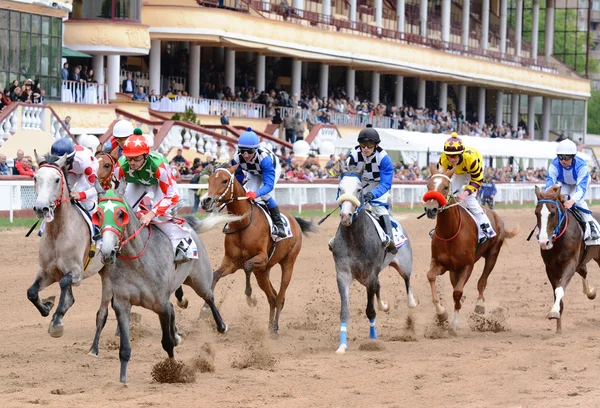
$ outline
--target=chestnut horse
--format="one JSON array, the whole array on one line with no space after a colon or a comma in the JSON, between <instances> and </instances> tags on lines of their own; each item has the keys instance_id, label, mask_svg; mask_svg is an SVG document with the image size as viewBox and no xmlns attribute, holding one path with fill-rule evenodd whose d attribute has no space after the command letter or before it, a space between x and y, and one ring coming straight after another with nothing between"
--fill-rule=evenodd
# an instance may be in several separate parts
<instances>
[{"instance_id":1,"label":"chestnut horse","mask_svg":"<svg viewBox=\"0 0 600 408\"><path fill-rule=\"evenodd\" d=\"M102 188L106 191L119 187L116 185L116 180L114 180L113 173L114 168L119 158L118 147L113 150L109 153L102 150L102 144L100 144L97 149L95 156L99 163L98 174L98 180Z\"/></svg>"},{"instance_id":2,"label":"chestnut horse","mask_svg":"<svg viewBox=\"0 0 600 408\"><path fill-rule=\"evenodd\" d=\"M582 276L583 282L583 291L589 299L594 299L596 295L595 289L588 284L587 277L587 263L593 259L600 266L600 245L586 246L584 242L584 232L572 212L565 210L563 203L564 196L560 194L561 188L557 184L544 193L536 185L535 190L538 201L535 211L539 233L538 240L540 245L541 255L546 267L546 272L552 286L555 301L548 315L548 319L556 319L556 333L560 334L562 330L561 321L564 308L563 297L567 286L576 272ZM594 214L594 218L598 219L598 214Z\"/></svg>"},{"instance_id":3,"label":"chestnut horse","mask_svg":"<svg viewBox=\"0 0 600 408\"><path fill-rule=\"evenodd\" d=\"M475 263L481 258L485 258L485 265L477 286L479 294L474 312L481 314L485 313L485 305L484 291L487 285L487 280L496 262L505 240L514 237L518 232L518 226L512 231L506 231L502 219L492 210L484 208L497 235L482 244L478 244L478 227L476 223L468 213L466 209L453 200L451 179L454 174L454 169L439 171L434 165L430 165L431 176L427 185L428 191L424 196L425 208L428 218L437 220L431 247L432 257L430 269L427 275L431 288L433 301L440 323L447 320L448 314L440 303L436 286L436 277L450 270L450 279L453 287L454 315L451 326L455 331L458 327L458 317L462 304L463 290L472 272Z\"/></svg>"},{"instance_id":4,"label":"chestnut horse","mask_svg":"<svg viewBox=\"0 0 600 408\"><path fill-rule=\"evenodd\" d=\"M291 217L288 213L282 211L288 218L293 236L274 243L271 237L269 222L261 209L254 203L247 200L244 189L235 176L238 165L227 168L219 168L209 177L208 190L201 199L201 207L208 212L214 211L217 205L226 206L228 213L235 215L247 215L244 219L228 225L224 242L225 254L220 267L213 273L213 291L219 279L243 268L246 274L246 288L245 292L249 305L255 304L250 283L250 273L254 272L258 284L265 293L270 306L269 327L273 334L277 334L280 314L285 302L285 293L291 279L294 265L302 244L302 233L314 232L313 224L300 218ZM280 264L282 271L281 283L279 293L275 291L269 278L271 269L275 264Z\"/></svg>"}]
</instances>

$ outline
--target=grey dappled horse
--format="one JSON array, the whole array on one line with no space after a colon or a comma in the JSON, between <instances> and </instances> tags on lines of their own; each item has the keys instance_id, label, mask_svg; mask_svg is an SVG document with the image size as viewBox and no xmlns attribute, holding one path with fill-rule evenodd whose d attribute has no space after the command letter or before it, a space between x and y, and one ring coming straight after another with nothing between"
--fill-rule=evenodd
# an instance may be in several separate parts
<instances>
[{"instance_id":1,"label":"grey dappled horse","mask_svg":"<svg viewBox=\"0 0 600 408\"><path fill-rule=\"evenodd\" d=\"M64 332L63 317L74 302L72 285L78 286L81 281L97 273L103 266L98 256L92 258L86 270L85 265L90 250L91 240L90 228L79 210L70 202L68 185L63 170L67 155L60 157L48 154L43 158L35 154L36 160L40 166L34 177L36 198L34 209L37 216L45 220L45 230L40 239L39 256L39 267L35 280L27 292L28 298L45 318L54 306L54 296L44 300L39 299L39 292L55 282L59 282L61 291L58 305L48 330L52 337L61 337Z\"/></svg>"},{"instance_id":2,"label":"grey dappled horse","mask_svg":"<svg viewBox=\"0 0 600 408\"><path fill-rule=\"evenodd\" d=\"M130 337L130 317L131 305L140 306L153 311L159 315L162 332L162 346L170 358L174 358L173 348L181 342L175 323L175 313L169 296L183 284L190 286L210 306L219 333L227 332L228 327L223 321L215 304L212 289L213 274L212 267L205 248L197 233L205 232L223 223L239 221L240 217L228 215L211 216L201 221L192 216L186 217L186 226L192 230L191 235L197 246L198 258L176 266L171 242L167 236L154 226L142 228L134 210L126 206L122 197L127 184L123 182L116 193L109 191L98 204L103 211L101 226L103 240L101 258L106 267L101 273L102 281L102 305L98 313L96 322L97 330L93 348L97 348L100 333L106 321L108 303L112 301L112 306L116 313L120 335L120 349L119 356L121 364L120 381L125 383L127 366L131 354ZM110 221L115 221L112 226L107 227Z\"/></svg>"},{"instance_id":3,"label":"grey dappled horse","mask_svg":"<svg viewBox=\"0 0 600 408\"><path fill-rule=\"evenodd\" d=\"M388 265L397 270L404 280L407 292L408 302L408 307L412 308L416 307L418 303L413 296L410 281L412 266L412 251L410 242L404 230L407 241L398 251L396 255L389 253L383 245L375 226L361 204L360 199L362 195L362 173L364 168L353 166L346 168L342 167L342 173L339 184L339 193L338 204L340 205L341 221L332 245L332 249L336 270L338 287L341 299L340 330L340 343L337 353L345 353L347 346L347 325L349 318L349 299L351 282L355 279L367 288L367 303L366 314L370 323L370 339L376 339L374 297L377 297L379 310L388 311L390 307L380 299L380 285L378 277L380 271Z\"/></svg>"}]
</instances>

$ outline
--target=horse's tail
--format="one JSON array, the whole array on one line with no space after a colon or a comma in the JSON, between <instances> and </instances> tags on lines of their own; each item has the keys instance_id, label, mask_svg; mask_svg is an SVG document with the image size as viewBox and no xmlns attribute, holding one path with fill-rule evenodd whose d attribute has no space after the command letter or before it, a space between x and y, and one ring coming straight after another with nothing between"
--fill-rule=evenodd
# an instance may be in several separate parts
<instances>
[{"instance_id":1,"label":"horse's tail","mask_svg":"<svg viewBox=\"0 0 600 408\"><path fill-rule=\"evenodd\" d=\"M516 236L520 231L520 227L518 224L511 230L505 230L505 233L506 239L510 239Z\"/></svg>"},{"instance_id":2,"label":"horse's tail","mask_svg":"<svg viewBox=\"0 0 600 408\"><path fill-rule=\"evenodd\" d=\"M313 221L307 221L303 219L298 217L294 217L295 219L298 223L300 227L302 232L305 235L316 231L316 227L314 225Z\"/></svg>"},{"instance_id":3,"label":"horse's tail","mask_svg":"<svg viewBox=\"0 0 600 408\"><path fill-rule=\"evenodd\" d=\"M192 215L186 216L184 218L195 232L199 234L209 231L222 224L234 222L239 221L245 218L249 214L245 214L240 216L227 214L223 215L212 215L212 214L202 220Z\"/></svg>"}]
</instances>

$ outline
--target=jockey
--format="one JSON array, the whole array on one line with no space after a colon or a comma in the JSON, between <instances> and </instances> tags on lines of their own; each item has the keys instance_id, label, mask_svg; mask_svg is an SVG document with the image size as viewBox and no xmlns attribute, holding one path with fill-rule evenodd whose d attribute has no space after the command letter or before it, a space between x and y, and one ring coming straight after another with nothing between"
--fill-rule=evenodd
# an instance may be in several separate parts
<instances>
[{"instance_id":1,"label":"jockey","mask_svg":"<svg viewBox=\"0 0 600 408\"><path fill-rule=\"evenodd\" d=\"M380 137L378 133L374 128L368 126L358 134L358 141L359 145L349 152L346 165L359 165L361 162L364 170L362 175L363 189L363 198L364 202L369 204L370 211L379 217L383 224L385 232L387 236L384 244L388 249L390 253L395 254L398 252L393 239L393 234L390 216L390 208L388 203L389 191L391 190L394 170L392 161L385 150L379 146L380 141Z\"/></svg>"},{"instance_id":2,"label":"jockey","mask_svg":"<svg viewBox=\"0 0 600 408\"><path fill-rule=\"evenodd\" d=\"M590 182L589 170L586 161L577 155L577 147L573 141L567 139L558 143L556 151L557 156L550 164L547 175L545 189L547 190L557 184L561 185L561 193L566 194L569 200L563 204L566 209L576 206L584 210L580 212L587 223L584 233L585 240L594 241L600 238L600 229L596 221L589 210L587 204L584 199Z\"/></svg>"},{"instance_id":3,"label":"jockey","mask_svg":"<svg viewBox=\"0 0 600 408\"><path fill-rule=\"evenodd\" d=\"M449 170L454 167L455 171L451 181L452 185L464 188L456 197L457 202L464 202L464 206L474 215L485 237L481 239L479 243L482 243L496 236L496 234L487 215L481 206L477 199L477 191L481 188L484 175L484 165L482 156L478 151L472 148L466 148L455 132L453 132L450 138L445 141L444 150L439 160L438 167L442 166L445 169Z\"/></svg>"},{"instance_id":4,"label":"jockey","mask_svg":"<svg viewBox=\"0 0 600 408\"><path fill-rule=\"evenodd\" d=\"M113 128L113 135L109 139L103 146L103 151L111 153L117 146L119 149L119 157L121 156L124 144L128 137L134 135L142 135L142 131L138 128L134 129L130 121L125 119L122 119L117 122Z\"/></svg>"},{"instance_id":5,"label":"jockey","mask_svg":"<svg viewBox=\"0 0 600 408\"><path fill-rule=\"evenodd\" d=\"M268 208L274 224L277 230L276 235L281 238L286 238L286 234L278 205L272 195L275 186L280 178L281 168L279 161L276 155L266 148L259 147L259 137L249 126L246 131L239 136L238 143L238 149L232 161L233 165L239 164L236 173L236 177L239 182L243 184L244 178L244 171L248 173L248 180L245 186L247 191L246 195L250 200L254 200L258 197L262 199L266 204Z\"/></svg>"},{"instance_id":6,"label":"jockey","mask_svg":"<svg viewBox=\"0 0 600 408\"><path fill-rule=\"evenodd\" d=\"M68 137L55 141L51 147L51 154L61 157L66 154L67 158L65 165L67 172L67 182L71 192L70 199L77 201L91 216L96 210L98 200L97 181L97 174L99 165L92 151L80 145L75 145ZM94 241L99 239L99 231L95 231Z\"/></svg>"},{"instance_id":7,"label":"jockey","mask_svg":"<svg viewBox=\"0 0 600 408\"><path fill-rule=\"evenodd\" d=\"M123 147L123 155L115 166L114 175L119 182L127 182L124 200L131 205L139 200L144 192L153 193L152 208L140 217L141 225L148 226L152 220L161 221L155 225L170 238L175 254L175 263L179 264L189 261L187 254L187 248L183 239L190 239L190 230L174 222L169 222L171 218L166 216L170 215L170 211L179 202L179 196L176 190L176 183L172 177L168 162L163 155L150 149L145 136L135 135L128 138Z\"/></svg>"}]
</instances>

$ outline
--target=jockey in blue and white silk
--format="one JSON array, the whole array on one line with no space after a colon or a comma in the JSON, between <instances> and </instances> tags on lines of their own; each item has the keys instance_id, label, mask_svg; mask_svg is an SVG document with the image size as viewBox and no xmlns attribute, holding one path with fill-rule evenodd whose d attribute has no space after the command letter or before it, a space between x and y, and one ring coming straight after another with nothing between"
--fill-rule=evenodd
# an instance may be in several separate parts
<instances>
[{"instance_id":1,"label":"jockey in blue and white silk","mask_svg":"<svg viewBox=\"0 0 600 408\"><path fill-rule=\"evenodd\" d=\"M232 161L233 165L239 164L235 174L238 181L243 184L247 174L247 181L244 187L247 191L246 195L249 199L254 200L258 197L265 202L268 208L272 219L277 231L276 235L281 238L285 238L287 236L280 213L279 207L273 196L273 191L280 177L281 171L281 166L279 160L275 154L269 150L260 146L258 135L249 127L245 132L241 134L238 140L238 149Z\"/></svg>"},{"instance_id":2,"label":"jockey in blue and white silk","mask_svg":"<svg viewBox=\"0 0 600 408\"><path fill-rule=\"evenodd\" d=\"M359 145L349 152L346 164L351 165L363 166L364 170L362 176L364 202L368 204L371 211L383 221L384 228L388 238L385 243L391 253L398 253L394 243L392 227L390 217L390 208L388 203L389 193L392 187L392 183L394 172L394 167L391 159L388 155L386 151L379 146L380 141L380 137L377 131L371 127L367 127L360 132L358 136L358 141Z\"/></svg>"},{"instance_id":3,"label":"jockey in blue and white silk","mask_svg":"<svg viewBox=\"0 0 600 408\"><path fill-rule=\"evenodd\" d=\"M547 174L545 189L546 190L557 184L561 186L561 193L567 195L568 199L564 204L566 209L575 206L581 208L580 212L586 222L586 230L584 234L585 241L594 241L600 238L600 227L592 215L584 198L586 194L591 179L586 161L577 155L577 147L573 141L567 139L560 142L557 146L557 156L550 164Z\"/></svg>"}]
</instances>

